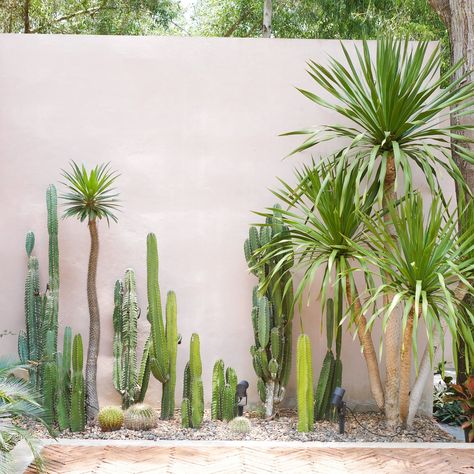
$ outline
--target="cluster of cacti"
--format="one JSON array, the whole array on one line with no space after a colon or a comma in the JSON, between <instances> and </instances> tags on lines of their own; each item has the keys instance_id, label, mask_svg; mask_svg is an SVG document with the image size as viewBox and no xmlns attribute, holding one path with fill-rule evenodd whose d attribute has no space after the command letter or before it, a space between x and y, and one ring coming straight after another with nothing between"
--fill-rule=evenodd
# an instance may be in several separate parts
<instances>
[{"instance_id":1,"label":"cluster of cacti","mask_svg":"<svg viewBox=\"0 0 474 474\"><path fill-rule=\"evenodd\" d=\"M224 372L224 361L220 359L214 364L212 379L212 394L211 415L211 419L216 420L222 420L229 421L237 416L238 407L238 403L236 391L237 387L237 376L235 370L229 366Z\"/></svg>"},{"instance_id":2,"label":"cluster of cacti","mask_svg":"<svg viewBox=\"0 0 474 474\"><path fill-rule=\"evenodd\" d=\"M175 402L176 370L177 347L179 342L179 336L177 330L177 311L176 296L173 291L168 291L166 303L166 327L163 318L160 290L158 277L159 265L158 253L156 236L151 232L147 237L147 284L148 306L148 319L151 325L151 341L149 345L149 361L151 372L162 384L161 419L170 419L174 417Z\"/></svg>"},{"instance_id":3,"label":"cluster of cacti","mask_svg":"<svg viewBox=\"0 0 474 474\"><path fill-rule=\"evenodd\" d=\"M83 371L83 346L80 334L76 334L73 341L72 358L71 393L70 416L70 428L72 432L84 431L86 421L85 406L85 385Z\"/></svg>"},{"instance_id":4,"label":"cluster of cacti","mask_svg":"<svg viewBox=\"0 0 474 474\"><path fill-rule=\"evenodd\" d=\"M314 416L316 420L325 419L332 419L334 416L334 410L330 403L330 399L335 387L341 386L342 380L342 362L340 358L342 342L342 329L340 323L342 316L342 309L338 310L337 318L335 318L334 311L334 304L332 299L328 299L327 304L326 326L327 336L327 351L322 366L317 386L315 395ZM334 330L336 330L336 356L335 358L332 349Z\"/></svg>"},{"instance_id":5,"label":"cluster of cacti","mask_svg":"<svg viewBox=\"0 0 474 474\"><path fill-rule=\"evenodd\" d=\"M114 385L122 398L122 405L124 409L135 403L143 401L148 386L150 370L149 357L149 341L145 345L139 372L137 368L137 348L139 307L137 298L135 273L131 268L125 271L124 284L119 280L115 282L114 297L114 305L113 322L114 334L113 351L114 355L113 378Z\"/></svg>"},{"instance_id":6,"label":"cluster of cacti","mask_svg":"<svg viewBox=\"0 0 474 474\"><path fill-rule=\"evenodd\" d=\"M202 365L200 353L200 343L199 336L195 333L191 335L190 346L190 360L186 365L184 373L183 394L183 398L181 408L181 414L182 426L185 428L198 428L201 426L204 414L204 395L202 379Z\"/></svg>"},{"instance_id":7,"label":"cluster of cacti","mask_svg":"<svg viewBox=\"0 0 474 474\"><path fill-rule=\"evenodd\" d=\"M125 411L124 418L124 427L127 429L141 431L153 429L156 425L157 422L155 410L149 405L143 403L139 403L131 406Z\"/></svg>"},{"instance_id":8,"label":"cluster of cacti","mask_svg":"<svg viewBox=\"0 0 474 474\"><path fill-rule=\"evenodd\" d=\"M261 226L259 231L254 227L250 227L249 236L244 245L244 253L251 272L259 278L259 287L255 287L253 293L252 323L255 337L255 344L250 348L254 369L258 377L257 385L260 398L265 405L266 417L274 415L275 406L283 400L285 393L285 388L288 383L291 365L291 350L293 307L293 284L290 272L291 264L276 269L277 260L266 256L265 246L275 239L284 238L288 230L283 224L278 205L274 205L275 210L272 217L267 218L266 224ZM262 295L258 289L265 284L266 291Z\"/></svg>"},{"instance_id":9,"label":"cluster of cacti","mask_svg":"<svg viewBox=\"0 0 474 474\"><path fill-rule=\"evenodd\" d=\"M105 432L110 431L114 431L119 430L123 426L124 420L124 412L120 407L116 406L108 406L103 408L99 411L98 418L98 423L101 430Z\"/></svg>"},{"instance_id":10,"label":"cluster of cacti","mask_svg":"<svg viewBox=\"0 0 474 474\"><path fill-rule=\"evenodd\" d=\"M301 334L298 339L297 346L297 397L298 419L298 431L303 432L312 431L314 426L313 384L312 361L311 346L309 336L305 334Z\"/></svg>"},{"instance_id":11,"label":"cluster of cacti","mask_svg":"<svg viewBox=\"0 0 474 474\"><path fill-rule=\"evenodd\" d=\"M57 350L58 316L59 306L59 262L58 239L57 193L54 185L50 185L46 191L47 214L47 225L49 240L49 281L44 293L40 294L39 263L37 259L33 254L35 238L34 232L28 232L26 236L26 250L28 261L25 285L25 309L26 331L20 331L18 342L18 351L21 362L29 365L30 379L41 393L44 386L41 380L43 374L44 364L52 354L47 354L47 348L55 354ZM46 337L50 332L50 347L46 348Z\"/></svg>"},{"instance_id":12,"label":"cluster of cacti","mask_svg":"<svg viewBox=\"0 0 474 474\"><path fill-rule=\"evenodd\" d=\"M236 417L231 420L228 424L228 427L232 432L242 434L246 434L250 432L251 428L251 423L249 419L245 417L241 416L240 417Z\"/></svg>"}]
</instances>

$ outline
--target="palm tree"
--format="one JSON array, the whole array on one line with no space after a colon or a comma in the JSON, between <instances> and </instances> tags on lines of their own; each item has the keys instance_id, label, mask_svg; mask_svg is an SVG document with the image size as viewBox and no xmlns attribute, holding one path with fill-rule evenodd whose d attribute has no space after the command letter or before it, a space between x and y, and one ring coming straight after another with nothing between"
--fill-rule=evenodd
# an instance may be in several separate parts
<instances>
[{"instance_id":1,"label":"palm tree","mask_svg":"<svg viewBox=\"0 0 474 474\"><path fill-rule=\"evenodd\" d=\"M88 268L87 285L87 294L90 320L89 333L89 341L86 365L86 395L87 415L89 419L93 419L97 415L99 407L98 403L96 378L100 336L100 316L96 285L96 280L99 246L99 241L97 221L105 218L110 225L110 220L118 222L114 213L119 207L117 199L118 194L112 186L118 176L116 172L111 170L108 164L98 165L88 172L84 165L78 166L75 162L71 162L71 171L62 170L67 190L61 197L65 202L66 209L63 218L73 217L77 218L82 222L87 219L91 242Z\"/></svg>"},{"instance_id":2,"label":"palm tree","mask_svg":"<svg viewBox=\"0 0 474 474\"><path fill-rule=\"evenodd\" d=\"M299 90L308 98L317 104L337 112L345 119L350 121L350 125L330 125L287 133L307 135L306 139L293 153L307 149L325 141L342 138L346 143L339 156L351 159L351 166L357 169L360 176L364 175L367 183L378 182L378 200L384 209L397 199L397 183L403 180L406 191L412 189L412 166L420 167L432 192L439 188L436 168L442 167L462 187L466 187L460 172L451 155L451 139L456 139L455 150L462 159L474 164L474 154L461 144L470 141L462 132L471 127L464 125L445 126L440 124L440 117L454 111L459 114L465 113L472 105L474 96L474 84L464 81L466 75L462 75L450 83L450 78L462 65L458 62L437 78L441 58L437 47L427 56L428 43L424 42L411 46L407 40L382 39L378 41L375 55L371 53L367 42L363 41L362 48L354 48L357 60L353 61L346 47L341 44L346 60L346 65L332 58L327 67L310 60L308 72L318 85L335 100L329 101L307 90ZM395 426L398 421L399 363L401 323L395 311L387 321L384 339L386 373L385 396L385 413L390 426ZM387 229L391 225L388 213L385 214ZM391 299L391 295L385 295L386 303ZM444 83L449 83L445 88L439 88Z\"/></svg>"},{"instance_id":3,"label":"palm tree","mask_svg":"<svg viewBox=\"0 0 474 474\"><path fill-rule=\"evenodd\" d=\"M384 314L384 324L398 305L402 307L403 342L400 358L401 366L399 400L400 417L403 427L407 424L410 396L411 353L417 361L417 330L420 319L425 323L429 347L434 347L434 333L444 333L444 328L448 328L454 341L460 336L470 351L474 351L474 341L472 331L474 317L456 290L461 282L470 292L474 291L469 282L474 277L474 225L469 227L458 237L458 221L445 210L439 196L434 197L428 215L424 217L422 197L417 193L409 193L396 207L390 203L388 215L396 236L392 234L380 214L373 219L362 215L367 231L365 235L368 246L354 242L361 259L366 259L366 270L376 268L378 275L387 274L380 285L367 288L370 296L365 302L364 312L381 296L390 295L392 299L377 310L369 320L370 327L379 314ZM452 349L457 360L456 343ZM413 407L415 414L418 407Z\"/></svg>"},{"instance_id":4,"label":"palm tree","mask_svg":"<svg viewBox=\"0 0 474 474\"><path fill-rule=\"evenodd\" d=\"M304 166L302 170L296 172L297 186L293 187L281 180L284 188L274 192L275 196L287 206L287 210L280 210L285 226L289 229L283 236L272 241L261 249L260 265L265 265L268 260L277 259L275 274L282 268L295 269L302 269L303 275L295 293L295 301L301 301L305 289L310 289L318 270L323 269L323 276L320 290L323 306L329 291L333 291L336 314L340 314L340 310L343 304L342 295L345 295L347 308L351 309L368 370L368 375L373 397L380 408L384 407L384 394L375 350L370 329L362 312L357 285L353 273L350 269L360 265L357 250L348 238L362 245L365 238L364 225L362 216L370 213L377 196L377 187L374 183L363 198L355 200L358 175L357 170L346 165L336 156L325 162L310 166ZM264 284L268 285L276 275L271 274ZM368 279L367 285L373 285L370 274L366 272ZM268 213L260 213L265 217L271 217L273 209Z\"/></svg>"},{"instance_id":5,"label":"palm tree","mask_svg":"<svg viewBox=\"0 0 474 474\"><path fill-rule=\"evenodd\" d=\"M45 412L38 402L39 396L27 382L14 376L13 373L16 369L26 368L18 362L3 358L0 358L0 474L6 474L10 472L10 463L12 459L11 451L20 440L25 440L34 455L37 467L42 473L43 469L43 461L35 445L35 438L31 435L29 431L19 426L13 421L17 418L28 418L40 422L50 430L45 418Z\"/></svg>"}]
</instances>

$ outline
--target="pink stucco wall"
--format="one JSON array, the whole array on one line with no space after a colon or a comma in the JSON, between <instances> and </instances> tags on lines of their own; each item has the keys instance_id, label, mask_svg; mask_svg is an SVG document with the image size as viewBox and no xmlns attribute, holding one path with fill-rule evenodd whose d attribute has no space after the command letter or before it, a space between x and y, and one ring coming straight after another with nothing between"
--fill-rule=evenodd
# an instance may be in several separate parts
<instances>
[{"instance_id":1,"label":"pink stucco wall","mask_svg":"<svg viewBox=\"0 0 474 474\"><path fill-rule=\"evenodd\" d=\"M179 331L184 338L178 354L178 400L180 396L183 367L188 357L189 336L193 331L200 333L206 396L209 400L212 363L220 357L251 383L250 402L256 402L255 379L249 355L252 338L250 318L251 291L256 279L248 274L242 250L250 223L259 220L251 213L275 202L267 189L277 186L276 175L291 180L294 165L309 158L310 154L282 160L300 139L278 137L279 132L334 121L334 116L308 102L293 86L314 87L305 70L305 61L310 58L326 61L328 54L341 56L338 41L130 37L56 36L4 36L0 36L0 198L2 202L0 328L17 332L24 325L23 288L25 269L24 234L30 229L35 231L44 285L47 268L47 241L44 192L49 183L59 183L61 168L67 167L70 159L90 165L109 161L121 174L117 183L123 203L119 224L100 224L101 243L98 282L102 324L102 335L99 363L99 392L101 403L119 401L112 384L112 313L114 281L129 267L136 269L140 307L146 309L145 239L148 232L156 232L159 241L161 291L173 289L177 292ZM61 323L87 336L88 316L85 288L89 239L86 225L70 220L60 221ZM350 400L363 404L370 403L367 374L357 341L346 332L343 345L344 383ZM318 373L325 350L325 337L320 335L320 305L315 300L303 313L304 327L313 337L314 367ZM16 352L16 337L1 338L0 354ZM147 401L159 403L160 383L152 379ZM140 320L140 345L150 331L144 316ZM321 146L315 157L329 149ZM290 399L295 394L292 376Z\"/></svg>"}]
</instances>

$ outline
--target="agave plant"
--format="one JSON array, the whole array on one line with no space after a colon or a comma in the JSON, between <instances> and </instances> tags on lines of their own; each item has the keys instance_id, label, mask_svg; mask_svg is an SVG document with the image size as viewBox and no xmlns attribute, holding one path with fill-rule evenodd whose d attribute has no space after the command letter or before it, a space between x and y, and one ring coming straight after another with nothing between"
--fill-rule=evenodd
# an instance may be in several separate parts
<instances>
[{"instance_id":1,"label":"agave plant","mask_svg":"<svg viewBox=\"0 0 474 474\"><path fill-rule=\"evenodd\" d=\"M372 340L371 331L367 328L365 316L362 314L357 285L351 270L365 262L358 259L358 253L353 245L352 241L363 245L365 238L363 216L370 213L377 196L377 186L373 183L363 199L355 200L354 195L357 190L357 181L360 177L355 169L340 161L337 155L328 161L303 167L296 175L298 184L293 187L281 180L283 188L273 193L287 206L287 210L280 210L285 225L289 228L289 233L272 241L262 249L261 265L265 265L267 260L275 259L279 262L275 267L275 273L281 268L300 269L304 272L295 293L295 300L301 301L305 289L310 289L319 270L324 270L320 290L321 301L326 302L328 292L332 290L334 297L335 314L341 314L345 296L346 306L353 311L353 317L368 369L369 380L373 396L380 409L384 404L383 391L376 354ZM366 272L368 286L373 285L370 273ZM261 214L267 217L275 210L270 208L270 214ZM275 276L271 274L266 284Z\"/></svg>"},{"instance_id":2,"label":"agave plant","mask_svg":"<svg viewBox=\"0 0 474 474\"><path fill-rule=\"evenodd\" d=\"M308 72L318 86L331 96L332 100L327 100L315 93L299 89L303 94L318 105L332 110L348 121L350 125L329 125L295 131L288 134L308 135L306 139L293 153L307 149L323 142L342 138L347 144L340 153L341 158L350 157L351 164L368 185L378 182L378 201L384 208L397 199L396 193L398 178L402 177L406 191L413 188L412 166L419 167L433 192L439 189L436 167L442 167L462 187L466 187L462 176L451 155L451 138L456 139L455 150L458 157L474 164L474 154L461 144L470 140L463 132L471 127L462 124L447 126L440 124L440 118L451 111L460 114L467 113L474 101L474 84L463 76L450 83L450 79L461 66L458 62L439 76L440 55L438 46L428 55L428 43L422 42L412 45L407 41L388 38L378 41L375 55L371 52L367 42L363 41L361 48L355 48L355 62L347 47L341 45L346 60L344 64L331 57L327 67L310 60ZM399 366L401 322L394 312L385 325L386 329L384 338L386 374L385 397L385 412L389 425L394 426L398 421ZM392 297L387 294L386 303ZM357 179L358 185L363 180Z\"/></svg>"},{"instance_id":3,"label":"agave plant","mask_svg":"<svg viewBox=\"0 0 474 474\"><path fill-rule=\"evenodd\" d=\"M96 285L96 280L99 246L99 239L97 221L105 218L110 225L110 220L117 222L115 212L119 207L117 198L118 194L112 186L118 176L116 172L111 170L108 164L98 165L88 172L84 165L80 166L71 161L71 171L62 170L67 190L61 197L65 202L66 209L63 218L76 217L82 222L87 219L91 242L87 281L87 293L90 319L89 338L85 377L86 385L87 414L89 419L95 418L99 409L96 380L97 370L97 363L100 335L100 316Z\"/></svg>"},{"instance_id":4,"label":"agave plant","mask_svg":"<svg viewBox=\"0 0 474 474\"><path fill-rule=\"evenodd\" d=\"M407 424L410 400L411 355L418 361L417 330L420 319L424 323L432 360L435 333L443 334L446 327L455 341L459 335L470 350L474 352L474 340L472 332L474 317L469 308L462 302L464 294L457 291L460 283L470 292L474 290L469 282L474 274L474 227L467 228L463 234L458 236L458 221L446 211L440 197L435 197L426 216L423 211L423 202L419 193L408 193L398 206L389 205L390 228L380 214L372 218L363 216L368 245L352 244L359 250L361 259L366 259L366 268L385 276L380 285L368 287L369 297L361 311L366 312L380 297L390 295L391 300L384 299L384 303L372 315L368 323L370 328L380 315L384 328L397 307L402 307L403 342L400 358L400 384L399 399L400 419L403 425ZM413 416L419 406L412 406ZM453 348L456 361L456 343ZM393 225L395 235L390 231ZM467 356L468 368L470 362Z\"/></svg>"},{"instance_id":5,"label":"agave plant","mask_svg":"<svg viewBox=\"0 0 474 474\"><path fill-rule=\"evenodd\" d=\"M0 473L2 474L11 472L9 463L13 460L11 451L20 440L25 440L32 452L35 458L36 464L40 471L43 471L43 462L35 445L35 440L28 430L24 429L14 423L14 418L27 418L35 420L43 424L48 427L45 421L45 413L38 401L39 396L29 384L23 380L16 377L12 374L15 370L26 367L16 361L12 361L4 358L0 358Z\"/></svg>"}]
</instances>

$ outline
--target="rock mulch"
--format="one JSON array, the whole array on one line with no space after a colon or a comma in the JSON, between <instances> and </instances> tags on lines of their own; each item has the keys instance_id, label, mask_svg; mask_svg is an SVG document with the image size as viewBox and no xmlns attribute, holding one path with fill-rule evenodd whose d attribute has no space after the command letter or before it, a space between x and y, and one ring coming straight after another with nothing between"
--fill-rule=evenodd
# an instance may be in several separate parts
<instances>
[{"instance_id":1,"label":"rock mulch","mask_svg":"<svg viewBox=\"0 0 474 474\"><path fill-rule=\"evenodd\" d=\"M338 426L336 422L322 421L316 422L314 431L309 433L298 433L297 428L297 417L294 410L282 410L278 416L271 420L262 419L252 412L245 414L251 419L252 427L249 434L238 434L230 431L226 422L216 421L211 421L209 411L205 412L204 422L199 430L181 428L178 412L174 420L166 421L159 420L156 428L149 431L135 431L123 429L112 432L102 432L96 424L89 424L83 433L73 433L66 431L57 434L57 438L88 439L134 440L250 440L344 442L452 442L457 440L440 428L434 420L428 417L420 417L416 419L413 428L404 431L398 430L394 436L386 429L384 420L382 415L378 413L356 413L358 423L352 415L348 415L346 422L346 432L343 436L338 433ZM38 437L45 438L50 437L44 427L31 424L27 428L35 433Z\"/></svg>"}]
</instances>

